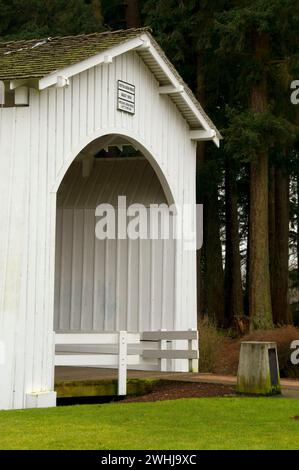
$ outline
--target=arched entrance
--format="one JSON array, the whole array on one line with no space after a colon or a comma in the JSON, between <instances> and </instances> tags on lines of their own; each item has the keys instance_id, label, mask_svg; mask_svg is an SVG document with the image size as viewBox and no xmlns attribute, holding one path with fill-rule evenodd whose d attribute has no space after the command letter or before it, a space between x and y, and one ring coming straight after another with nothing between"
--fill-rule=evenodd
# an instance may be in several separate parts
<instances>
[{"instance_id":1,"label":"arched entrance","mask_svg":"<svg viewBox=\"0 0 299 470\"><path fill-rule=\"evenodd\" d=\"M55 277L54 328L56 332L66 331L70 332L117 331L123 329L129 331L140 331L166 329L174 329L175 293L175 240L121 239L116 235L115 239L98 239L95 234L96 218L96 207L100 204L108 204L113 207L117 207L119 196L126 196L126 205L141 204L148 208L150 204L169 204L173 202L173 197L165 177L153 158L144 148L133 139L117 134L109 134L92 141L80 151L76 158L69 166L59 185L57 192Z\"/></svg>"}]
</instances>

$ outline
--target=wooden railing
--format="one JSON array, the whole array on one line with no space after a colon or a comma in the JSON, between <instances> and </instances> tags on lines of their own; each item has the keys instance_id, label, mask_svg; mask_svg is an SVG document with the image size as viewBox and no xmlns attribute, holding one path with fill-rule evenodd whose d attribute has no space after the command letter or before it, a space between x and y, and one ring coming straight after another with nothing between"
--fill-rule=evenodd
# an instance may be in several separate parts
<instances>
[{"instance_id":1,"label":"wooden railing","mask_svg":"<svg viewBox=\"0 0 299 470\"><path fill-rule=\"evenodd\" d=\"M143 349L142 355L144 359L158 359L159 361L161 371L165 371L167 367L166 362L167 359L189 359L189 372L198 372L198 330L178 331L172 331L160 330L158 331L149 331L141 333L141 342L158 342L158 349ZM188 344L188 349L179 349L181 344L183 345L187 340Z\"/></svg>"},{"instance_id":2,"label":"wooden railing","mask_svg":"<svg viewBox=\"0 0 299 470\"><path fill-rule=\"evenodd\" d=\"M189 371L198 372L198 334L197 330L179 331L161 331L150 331L139 333L131 333L124 331L110 333L106 332L60 332L55 334L55 366L98 367L118 368L118 395L126 395L127 387L127 367L139 365L141 360L158 360L158 366L156 370L164 371L169 370L167 366L168 361L189 360Z\"/></svg>"},{"instance_id":3,"label":"wooden railing","mask_svg":"<svg viewBox=\"0 0 299 470\"><path fill-rule=\"evenodd\" d=\"M128 365L135 365L139 363L139 354L131 354L128 350L128 344L140 344L140 335L137 333L128 333L124 330L119 332L111 333L56 333L55 338L56 349L55 356L55 366L105 367L118 368L118 395L126 395L127 379L127 369ZM115 352L111 353L95 349L103 345L110 345L115 347Z\"/></svg>"}]
</instances>

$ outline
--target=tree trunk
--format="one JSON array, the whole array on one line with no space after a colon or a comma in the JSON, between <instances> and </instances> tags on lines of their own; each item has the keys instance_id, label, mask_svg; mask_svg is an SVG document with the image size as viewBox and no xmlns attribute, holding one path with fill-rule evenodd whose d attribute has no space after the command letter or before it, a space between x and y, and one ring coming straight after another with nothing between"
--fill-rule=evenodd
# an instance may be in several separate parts
<instances>
[{"instance_id":1,"label":"tree trunk","mask_svg":"<svg viewBox=\"0 0 299 470\"><path fill-rule=\"evenodd\" d=\"M297 284L299 287L299 175L298 172L296 177L297 193L297 209L296 214L297 232L296 248L297 254ZM299 125L299 106L297 106L295 110L295 123L298 127Z\"/></svg>"},{"instance_id":2,"label":"tree trunk","mask_svg":"<svg viewBox=\"0 0 299 470\"><path fill-rule=\"evenodd\" d=\"M270 281L272 306L273 310L273 305L274 299L273 295L275 288L275 260L276 238L276 225L275 202L275 168L271 167L269 171L269 190L268 203L269 215L268 213L269 221L269 259Z\"/></svg>"},{"instance_id":3,"label":"tree trunk","mask_svg":"<svg viewBox=\"0 0 299 470\"><path fill-rule=\"evenodd\" d=\"M268 157L266 153L261 153L258 157L258 161L251 164L251 185L250 198L251 202L250 213L250 250L249 273L249 309L251 321L251 327L254 329L265 329L273 327L272 318L272 314L270 288L269 263L268 223Z\"/></svg>"},{"instance_id":4,"label":"tree trunk","mask_svg":"<svg viewBox=\"0 0 299 470\"><path fill-rule=\"evenodd\" d=\"M197 277L198 299L198 317L207 315L216 322L219 326L223 326L224 320L224 278L222 256L222 250L220 236L220 224L218 208L218 188L216 182L211 181L208 186L206 182L208 176L212 180L214 177L208 174L209 161L207 159L204 142L199 142L197 146L197 203L203 204L203 246L197 255ZM197 96L203 106L205 103L205 78L203 73L202 58L198 52L197 59Z\"/></svg>"},{"instance_id":5,"label":"tree trunk","mask_svg":"<svg viewBox=\"0 0 299 470\"><path fill-rule=\"evenodd\" d=\"M218 207L218 188L212 184L208 193L204 199L204 224L203 231L204 235L203 244L203 260L204 304L204 313L206 314L220 326L224 326L224 277L222 255L222 250L220 236L220 227Z\"/></svg>"},{"instance_id":6,"label":"tree trunk","mask_svg":"<svg viewBox=\"0 0 299 470\"><path fill-rule=\"evenodd\" d=\"M141 26L139 10L139 4L138 0L126 0L125 3L126 7L125 11L125 15L126 27L129 28L137 28Z\"/></svg>"},{"instance_id":7,"label":"tree trunk","mask_svg":"<svg viewBox=\"0 0 299 470\"><path fill-rule=\"evenodd\" d=\"M297 189L297 209L296 213L297 231L296 248L297 254L297 282L299 287L299 174L298 174L296 179Z\"/></svg>"},{"instance_id":8,"label":"tree trunk","mask_svg":"<svg viewBox=\"0 0 299 470\"><path fill-rule=\"evenodd\" d=\"M251 163L250 178L250 250L249 273L249 310L252 329L265 329L273 327L270 285L269 262L268 208L268 153L265 151L256 156L256 160ZM265 74L261 78L260 82L252 88L251 95L251 109L253 113L264 113L267 109L267 94L266 77ZM256 59L263 62L268 52L269 47L268 38L266 34L255 32L253 39L254 51Z\"/></svg>"},{"instance_id":9,"label":"tree trunk","mask_svg":"<svg viewBox=\"0 0 299 470\"><path fill-rule=\"evenodd\" d=\"M246 251L246 270L245 281L244 304L244 312L246 316L249 316L249 272L250 250L250 196L250 166L248 165L246 169L246 173L248 180L248 184L246 188L247 203L247 207L245 207L246 212L247 216L246 226L247 230Z\"/></svg>"},{"instance_id":10,"label":"tree trunk","mask_svg":"<svg viewBox=\"0 0 299 470\"><path fill-rule=\"evenodd\" d=\"M197 311L198 319L203 318L204 314L205 295L204 292L204 274L203 270L204 262L203 251L203 247L197 251ZM199 205L204 203L204 192L200 181L204 168L205 143L202 142L197 144L196 163L197 163L196 172L197 170L196 187L196 201Z\"/></svg>"},{"instance_id":11,"label":"tree trunk","mask_svg":"<svg viewBox=\"0 0 299 470\"><path fill-rule=\"evenodd\" d=\"M275 324L280 325L291 323L291 314L289 302L289 177L284 171L279 168L275 170L275 231L274 270L272 277L273 279L272 302L273 320Z\"/></svg>"},{"instance_id":12,"label":"tree trunk","mask_svg":"<svg viewBox=\"0 0 299 470\"><path fill-rule=\"evenodd\" d=\"M222 256L222 250L220 236L220 225L218 207L218 190L217 185L213 182L207 186L206 183L208 168L208 162L205 158L205 146L203 142L198 144L197 149L197 203L203 204L203 245L201 249L197 254L198 317L203 317L206 315L219 326L224 326L224 278Z\"/></svg>"},{"instance_id":13,"label":"tree trunk","mask_svg":"<svg viewBox=\"0 0 299 470\"><path fill-rule=\"evenodd\" d=\"M103 20L102 9L101 0L92 0L92 5L91 3L92 11L93 15L99 25L99 27L103 25Z\"/></svg>"},{"instance_id":14,"label":"tree trunk","mask_svg":"<svg viewBox=\"0 0 299 470\"><path fill-rule=\"evenodd\" d=\"M225 203L226 217L226 244L225 267L225 322L227 326L231 325L235 317L243 316L243 297L241 273L240 246L239 229L237 193L234 175L228 157L226 160L225 185Z\"/></svg>"}]
</instances>

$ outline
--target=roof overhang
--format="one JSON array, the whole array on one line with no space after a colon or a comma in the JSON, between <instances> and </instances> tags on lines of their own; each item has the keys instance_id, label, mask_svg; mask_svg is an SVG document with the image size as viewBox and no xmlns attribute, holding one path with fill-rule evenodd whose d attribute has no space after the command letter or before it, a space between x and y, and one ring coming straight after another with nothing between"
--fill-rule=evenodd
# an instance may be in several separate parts
<instances>
[{"instance_id":1,"label":"roof overhang","mask_svg":"<svg viewBox=\"0 0 299 470\"><path fill-rule=\"evenodd\" d=\"M100 53L74 64L55 71L39 79L36 83L38 89L43 90L53 86L58 87L63 87L68 85L70 78L78 74L98 65L112 62L114 58L127 52L135 50L139 54L156 78L159 83L159 93L162 95L169 95L187 121L190 128L190 138L195 141L201 141L212 140L219 148L219 143L221 135L205 113L192 93L179 76L164 55L163 52L150 35L144 32L140 36L133 38ZM26 80L15 80L10 82L11 90L25 85Z\"/></svg>"}]
</instances>

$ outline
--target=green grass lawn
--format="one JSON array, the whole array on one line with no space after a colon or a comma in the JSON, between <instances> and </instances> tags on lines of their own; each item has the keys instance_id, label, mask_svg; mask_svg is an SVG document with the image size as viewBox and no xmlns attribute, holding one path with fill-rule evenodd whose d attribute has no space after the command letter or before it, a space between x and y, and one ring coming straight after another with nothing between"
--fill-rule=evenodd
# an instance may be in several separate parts
<instances>
[{"instance_id":1,"label":"green grass lawn","mask_svg":"<svg viewBox=\"0 0 299 470\"><path fill-rule=\"evenodd\" d=\"M290 418L299 415L299 401L295 399L273 398L197 398L149 403L123 403L73 406L44 409L12 411L0 411L0 449L132 449L278 449L299 449L299 421Z\"/></svg>"}]
</instances>

